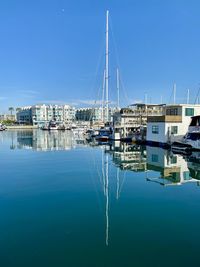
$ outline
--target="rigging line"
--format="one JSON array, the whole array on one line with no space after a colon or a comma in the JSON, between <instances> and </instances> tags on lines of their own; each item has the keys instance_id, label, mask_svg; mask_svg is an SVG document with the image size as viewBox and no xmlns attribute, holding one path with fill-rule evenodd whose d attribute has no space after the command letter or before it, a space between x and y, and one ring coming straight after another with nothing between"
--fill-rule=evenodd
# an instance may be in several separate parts
<instances>
[{"instance_id":1,"label":"rigging line","mask_svg":"<svg viewBox=\"0 0 200 267\"><path fill-rule=\"evenodd\" d=\"M130 100L130 97L129 99L126 91L122 80L121 79L120 77L120 82L122 90L122 91L124 94L125 98L127 102L127 104L132 104Z\"/></svg>"},{"instance_id":2,"label":"rigging line","mask_svg":"<svg viewBox=\"0 0 200 267\"><path fill-rule=\"evenodd\" d=\"M126 177L127 170L125 170L123 177L123 178L119 191L119 197L120 197L122 189L122 188L124 184Z\"/></svg>"},{"instance_id":3,"label":"rigging line","mask_svg":"<svg viewBox=\"0 0 200 267\"><path fill-rule=\"evenodd\" d=\"M95 176L94 173L93 173L91 168L89 168L90 170L90 174L91 180L92 180L96 195L99 208L102 212L103 208L102 210L102 203L100 195L96 186L96 182L95 184L96 179L93 177ZM93 154L93 149L91 152L92 156ZM96 157L93 156L92 158L94 159Z\"/></svg>"},{"instance_id":4,"label":"rigging line","mask_svg":"<svg viewBox=\"0 0 200 267\"><path fill-rule=\"evenodd\" d=\"M106 155L106 167L105 165L106 171L106 176L105 185L106 201L106 244L108 247L109 239L109 162L108 155Z\"/></svg>"},{"instance_id":5,"label":"rigging line","mask_svg":"<svg viewBox=\"0 0 200 267\"><path fill-rule=\"evenodd\" d=\"M173 94L173 90L172 88L171 94L169 100L168 104L169 103L170 105L171 101Z\"/></svg>"},{"instance_id":6,"label":"rigging line","mask_svg":"<svg viewBox=\"0 0 200 267\"><path fill-rule=\"evenodd\" d=\"M100 87L99 85L97 96L97 99L94 100L94 102L92 110L90 114L89 121L93 120L92 119L93 114L94 116L95 107L101 106L101 102L98 103L98 101L101 101L100 97L100 93L102 89L101 85ZM104 80L103 82L103 93L104 95ZM103 78L105 81L105 69L104 71L104 75L103 73L104 78ZM103 114L103 110L102 108L102 112ZM103 99L102 102L103 104Z\"/></svg>"},{"instance_id":7,"label":"rigging line","mask_svg":"<svg viewBox=\"0 0 200 267\"><path fill-rule=\"evenodd\" d=\"M118 166L117 168L117 181L116 194L116 198L118 201L119 197L119 192L120 178L120 170Z\"/></svg>"},{"instance_id":8,"label":"rigging line","mask_svg":"<svg viewBox=\"0 0 200 267\"><path fill-rule=\"evenodd\" d=\"M124 95L127 102L127 103L131 104L129 99L130 99L127 94L127 90L125 88L124 84L122 80L121 68L119 67L121 66L119 58L119 54L117 46L116 41L114 34L112 19L110 16L110 23L111 33L113 41L115 53L116 58L116 62L120 73L120 84L121 84Z\"/></svg>"},{"instance_id":9,"label":"rigging line","mask_svg":"<svg viewBox=\"0 0 200 267\"><path fill-rule=\"evenodd\" d=\"M96 160L97 161L93 153L94 153L92 149L91 154L94 166L94 169L96 169L98 177L102 186L104 186L104 181L102 181L102 179L99 168L98 169L98 164L96 164Z\"/></svg>"},{"instance_id":10,"label":"rigging line","mask_svg":"<svg viewBox=\"0 0 200 267\"><path fill-rule=\"evenodd\" d=\"M120 63L118 53L119 55L118 51L115 38L113 28L112 19L110 15L110 27L112 39L113 39L114 49L116 59L116 63L119 67L120 65Z\"/></svg>"},{"instance_id":11,"label":"rigging line","mask_svg":"<svg viewBox=\"0 0 200 267\"><path fill-rule=\"evenodd\" d=\"M104 122L104 115L105 101L105 77L106 73L104 68L103 82L102 93L102 104L101 102L102 110L102 122Z\"/></svg>"},{"instance_id":12,"label":"rigging line","mask_svg":"<svg viewBox=\"0 0 200 267\"><path fill-rule=\"evenodd\" d=\"M102 182L104 194L105 196L105 162L104 158L105 154L104 156L104 151L102 148Z\"/></svg>"},{"instance_id":13,"label":"rigging line","mask_svg":"<svg viewBox=\"0 0 200 267\"><path fill-rule=\"evenodd\" d=\"M200 87L199 86L198 90L194 103L195 104L197 104L197 99L198 101L200 91Z\"/></svg>"},{"instance_id":14,"label":"rigging line","mask_svg":"<svg viewBox=\"0 0 200 267\"><path fill-rule=\"evenodd\" d=\"M89 121L92 121L92 116L93 116L95 111L95 107L98 107L98 103L97 105L100 93L101 87L99 87L97 95L97 99L94 100L94 103L91 109L92 109L90 114Z\"/></svg>"},{"instance_id":15,"label":"rigging line","mask_svg":"<svg viewBox=\"0 0 200 267\"><path fill-rule=\"evenodd\" d=\"M97 80L97 76L99 75L97 75L100 68L101 63L103 62L104 54L103 52L104 48L104 38L101 39L103 39L101 43L101 45L99 51L99 56L98 58L96 67L95 72L95 76L93 81L92 84L90 91L90 95L92 95L92 91L93 92L95 88L95 84Z\"/></svg>"},{"instance_id":16,"label":"rigging line","mask_svg":"<svg viewBox=\"0 0 200 267\"><path fill-rule=\"evenodd\" d=\"M98 167L95 166L97 166L96 161L97 161L95 155L94 157L93 149L91 152L91 156L93 160L94 167L94 171L96 168L98 178L99 178L100 183L103 189L104 196L105 194L105 181L102 181L102 178L105 178L101 176L100 172ZM96 186L96 184L94 180L97 180L93 178L95 177L94 176L90 167L90 175L92 180L95 187L95 190L97 197L100 209L102 212L102 202L97 189Z\"/></svg>"}]
</instances>

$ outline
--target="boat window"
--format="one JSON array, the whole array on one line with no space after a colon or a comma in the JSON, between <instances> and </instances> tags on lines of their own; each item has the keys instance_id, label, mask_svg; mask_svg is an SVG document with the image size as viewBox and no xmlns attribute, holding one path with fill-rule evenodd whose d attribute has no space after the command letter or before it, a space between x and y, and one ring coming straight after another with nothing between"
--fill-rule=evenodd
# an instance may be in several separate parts
<instances>
[{"instance_id":1,"label":"boat window","mask_svg":"<svg viewBox=\"0 0 200 267\"><path fill-rule=\"evenodd\" d=\"M195 141L200 139L200 133L188 133L187 138L188 139Z\"/></svg>"}]
</instances>

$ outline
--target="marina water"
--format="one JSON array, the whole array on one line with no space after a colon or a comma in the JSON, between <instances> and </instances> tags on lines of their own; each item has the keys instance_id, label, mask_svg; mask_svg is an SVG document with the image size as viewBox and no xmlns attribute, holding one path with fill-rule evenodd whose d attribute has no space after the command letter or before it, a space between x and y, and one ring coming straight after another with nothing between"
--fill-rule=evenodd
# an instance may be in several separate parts
<instances>
[{"instance_id":1,"label":"marina water","mask_svg":"<svg viewBox=\"0 0 200 267\"><path fill-rule=\"evenodd\" d=\"M159 148L141 147L117 143L108 145L87 144L84 139L74 136L72 132L49 132L37 130L29 131L8 131L0 133L0 218L0 265L7 267L36 267L65 267L80 267L157 266L199 266L199 247L200 233L199 229L200 217L200 194L199 177L200 166L196 158L172 154L168 151Z\"/></svg>"}]
</instances>

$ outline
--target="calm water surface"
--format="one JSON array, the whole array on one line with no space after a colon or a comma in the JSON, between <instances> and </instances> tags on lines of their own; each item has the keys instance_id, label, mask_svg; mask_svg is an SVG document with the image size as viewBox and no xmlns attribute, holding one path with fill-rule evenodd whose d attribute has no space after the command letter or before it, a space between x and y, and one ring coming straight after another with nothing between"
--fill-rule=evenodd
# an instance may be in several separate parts
<instances>
[{"instance_id":1,"label":"calm water surface","mask_svg":"<svg viewBox=\"0 0 200 267\"><path fill-rule=\"evenodd\" d=\"M200 166L198 162L198 152L186 158L179 155L174 155L168 151L156 148L129 146L117 143L110 146L99 146L85 144L84 140L66 132L18 131L0 132L0 266L5 267L98 267L159 266L163 267L167 266L199 266L200 218Z\"/></svg>"}]
</instances>

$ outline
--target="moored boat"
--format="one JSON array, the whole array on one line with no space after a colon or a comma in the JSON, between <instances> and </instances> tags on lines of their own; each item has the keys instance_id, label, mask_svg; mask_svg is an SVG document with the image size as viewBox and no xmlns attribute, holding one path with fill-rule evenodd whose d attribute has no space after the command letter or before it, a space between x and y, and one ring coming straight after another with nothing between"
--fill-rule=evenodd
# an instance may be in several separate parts
<instances>
[{"instance_id":1,"label":"moored boat","mask_svg":"<svg viewBox=\"0 0 200 267\"><path fill-rule=\"evenodd\" d=\"M2 131L6 130L6 126L5 125L0 123L0 131Z\"/></svg>"},{"instance_id":2,"label":"moored boat","mask_svg":"<svg viewBox=\"0 0 200 267\"><path fill-rule=\"evenodd\" d=\"M187 151L196 150L200 150L200 117L199 115L197 116L193 116L190 124L188 128L188 132L186 134L180 142L174 142L171 147L172 147L172 150L181 151Z\"/></svg>"},{"instance_id":3,"label":"moored boat","mask_svg":"<svg viewBox=\"0 0 200 267\"><path fill-rule=\"evenodd\" d=\"M101 128L99 131L98 135L96 136L95 137L96 140L103 142L108 142L106 141L113 139L111 138L113 131L111 127L104 127L106 128Z\"/></svg>"},{"instance_id":4,"label":"moored boat","mask_svg":"<svg viewBox=\"0 0 200 267\"><path fill-rule=\"evenodd\" d=\"M49 124L46 124L41 127L42 130L58 130L59 128L58 124L57 123L57 122L52 120L52 121L49 122Z\"/></svg>"}]
</instances>

